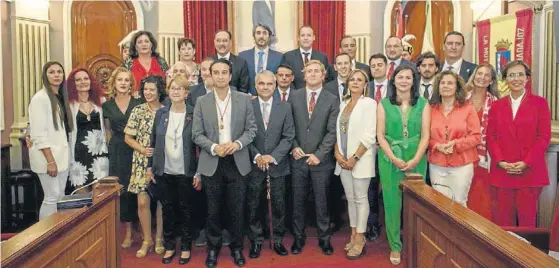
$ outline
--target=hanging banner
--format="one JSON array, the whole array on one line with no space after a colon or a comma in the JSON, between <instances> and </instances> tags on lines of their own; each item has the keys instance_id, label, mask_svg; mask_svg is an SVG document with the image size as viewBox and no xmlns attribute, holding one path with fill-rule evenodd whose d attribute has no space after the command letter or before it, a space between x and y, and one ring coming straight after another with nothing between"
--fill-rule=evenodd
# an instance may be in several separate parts
<instances>
[{"instance_id":1,"label":"hanging banner","mask_svg":"<svg viewBox=\"0 0 559 268\"><path fill-rule=\"evenodd\" d=\"M478 63L489 63L496 68L498 75L499 92L501 97L509 94L509 90L505 82L501 77L501 72L506 63L515 60L523 60L527 65L531 67L532 61L533 16L533 9L525 9L512 14L505 15L482 21L477 22L478 40ZM530 91L532 87L530 78L526 87Z\"/></svg>"}]
</instances>

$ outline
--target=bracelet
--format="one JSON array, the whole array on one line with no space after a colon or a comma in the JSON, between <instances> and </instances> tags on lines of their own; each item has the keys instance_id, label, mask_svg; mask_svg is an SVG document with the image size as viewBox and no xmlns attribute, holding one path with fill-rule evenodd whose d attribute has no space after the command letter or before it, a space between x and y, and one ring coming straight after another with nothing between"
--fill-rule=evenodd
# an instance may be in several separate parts
<instances>
[{"instance_id":1,"label":"bracelet","mask_svg":"<svg viewBox=\"0 0 559 268\"><path fill-rule=\"evenodd\" d=\"M56 161L51 161L46 163L48 164L46 165L55 164L56 164Z\"/></svg>"}]
</instances>

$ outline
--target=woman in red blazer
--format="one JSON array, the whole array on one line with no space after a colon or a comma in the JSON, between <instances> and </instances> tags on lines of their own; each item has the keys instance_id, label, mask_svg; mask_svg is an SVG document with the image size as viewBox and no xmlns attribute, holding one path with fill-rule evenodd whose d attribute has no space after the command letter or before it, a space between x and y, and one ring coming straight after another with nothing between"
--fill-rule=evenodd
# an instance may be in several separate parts
<instances>
[{"instance_id":1,"label":"woman in red blazer","mask_svg":"<svg viewBox=\"0 0 559 268\"><path fill-rule=\"evenodd\" d=\"M545 158L545 154L551 140L551 121L550 110L545 98L534 95L524 88L531 74L529 67L523 61L511 61L503 68L502 75L510 90L510 95L499 100L494 103L489 113L489 121L487 133L487 145L491 159L490 176L491 185L495 188L495 194L496 210L493 216L493 221L497 224L503 226L517 226L516 215L520 226L536 227L537 201L543 187L550 184Z\"/></svg>"}]
</instances>

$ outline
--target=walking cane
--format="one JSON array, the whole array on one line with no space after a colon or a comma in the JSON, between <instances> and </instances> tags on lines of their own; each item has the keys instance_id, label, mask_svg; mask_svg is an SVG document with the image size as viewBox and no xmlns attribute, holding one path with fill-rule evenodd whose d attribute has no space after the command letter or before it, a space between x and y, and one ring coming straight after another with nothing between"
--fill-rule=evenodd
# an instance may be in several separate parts
<instances>
[{"instance_id":1,"label":"walking cane","mask_svg":"<svg viewBox=\"0 0 559 268\"><path fill-rule=\"evenodd\" d=\"M274 259L273 246L274 235L273 232L272 214L271 199L271 180L269 168L268 166L266 169L266 175L267 193L268 213L269 222L270 242L270 248L272 256L272 259Z\"/></svg>"}]
</instances>

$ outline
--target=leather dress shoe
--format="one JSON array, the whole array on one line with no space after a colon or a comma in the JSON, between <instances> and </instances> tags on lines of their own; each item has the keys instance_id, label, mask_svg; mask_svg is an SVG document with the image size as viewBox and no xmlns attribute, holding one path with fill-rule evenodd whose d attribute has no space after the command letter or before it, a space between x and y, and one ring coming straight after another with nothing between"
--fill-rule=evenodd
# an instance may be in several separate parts
<instances>
[{"instance_id":1,"label":"leather dress shoe","mask_svg":"<svg viewBox=\"0 0 559 268\"><path fill-rule=\"evenodd\" d=\"M217 250L209 250L207 254L207 257L205 263L207 268L213 268L217 266L217 260L219 253Z\"/></svg>"},{"instance_id":2,"label":"leather dress shoe","mask_svg":"<svg viewBox=\"0 0 559 268\"><path fill-rule=\"evenodd\" d=\"M249 252L249 258L258 258L260 255L262 248L262 244L252 243L251 241Z\"/></svg>"},{"instance_id":3,"label":"leather dress shoe","mask_svg":"<svg viewBox=\"0 0 559 268\"><path fill-rule=\"evenodd\" d=\"M273 248L277 255L284 256L288 255L288 251L287 250L284 246L282 242L275 242L273 246Z\"/></svg>"},{"instance_id":4,"label":"leather dress shoe","mask_svg":"<svg viewBox=\"0 0 559 268\"><path fill-rule=\"evenodd\" d=\"M329 240L325 241L319 241L319 246L322 250L323 254L328 255L332 255L334 252L334 250Z\"/></svg>"},{"instance_id":5,"label":"leather dress shoe","mask_svg":"<svg viewBox=\"0 0 559 268\"><path fill-rule=\"evenodd\" d=\"M233 257L235 265L239 267L243 267L246 263L246 260L242 253L242 251L238 250L236 250L231 252L231 256Z\"/></svg>"},{"instance_id":6,"label":"leather dress shoe","mask_svg":"<svg viewBox=\"0 0 559 268\"><path fill-rule=\"evenodd\" d=\"M305 245L305 243L304 239L295 239L293 244L291 248L292 253L295 254L300 254L302 250Z\"/></svg>"},{"instance_id":7,"label":"leather dress shoe","mask_svg":"<svg viewBox=\"0 0 559 268\"><path fill-rule=\"evenodd\" d=\"M366 233L366 239L369 241L373 241L377 239L380 235L381 230L380 225L373 225L375 224L368 226Z\"/></svg>"}]
</instances>

